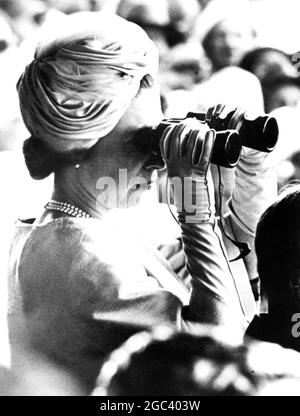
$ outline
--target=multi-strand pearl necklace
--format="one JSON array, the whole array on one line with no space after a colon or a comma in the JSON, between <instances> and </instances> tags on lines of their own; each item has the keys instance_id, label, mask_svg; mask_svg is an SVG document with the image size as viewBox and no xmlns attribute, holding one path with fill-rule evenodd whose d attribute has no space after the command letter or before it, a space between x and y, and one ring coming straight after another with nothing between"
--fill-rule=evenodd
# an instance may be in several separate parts
<instances>
[{"instance_id":1,"label":"multi-strand pearl necklace","mask_svg":"<svg viewBox=\"0 0 300 416\"><path fill-rule=\"evenodd\" d=\"M65 203L67 202L62 202L54 200L50 200L45 206L45 210L50 210L62 212L73 217L80 218L89 218L92 216L87 213L79 208L71 204Z\"/></svg>"}]
</instances>

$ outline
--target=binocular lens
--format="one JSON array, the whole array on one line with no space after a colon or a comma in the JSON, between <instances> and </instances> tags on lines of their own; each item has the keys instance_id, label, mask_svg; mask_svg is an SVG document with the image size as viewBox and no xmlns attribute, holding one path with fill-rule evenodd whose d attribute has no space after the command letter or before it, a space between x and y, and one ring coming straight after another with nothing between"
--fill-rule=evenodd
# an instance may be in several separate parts
<instances>
[{"instance_id":1,"label":"binocular lens","mask_svg":"<svg viewBox=\"0 0 300 416\"><path fill-rule=\"evenodd\" d=\"M240 134L242 145L254 149L264 152L270 152L274 149L278 139L279 131L277 122L275 118L267 115L262 116L252 119L248 118L246 112L242 110L237 109L231 112L224 118L218 116L214 116L209 120L206 121L206 113L200 113L188 112L187 117L195 118L202 122L205 121L208 123L209 127L214 129L218 132L226 130L235 130Z\"/></svg>"},{"instance_id":2,"label":"binocular lens","mask_svg":"<svg viewBox=\"0 0 300 416\"><path fill-rule=\"evenodd\" d=\"M255 123L253 120L249 120L245 117L241 126L239 129L239 132L242 138L242 145L254 149L264 152L270 152L274 149L277 142L278 138L279 131L277 122L275 118L267 116L263 116L255 119Z\"/></svg>"},{"instance_id":3,"label":"binocular lens","mask_svg":"<svg viewBox=\"0 0 300 416\"><path fill-rule=\"evenodd\" d=\"M234 130L228 130L224 131L217 132L213 150L212 155L211 162L217 165L228 168L232 168L236 166L240 157L242 147L241 142L240 135Z\"/></svg>"}]
</instances>

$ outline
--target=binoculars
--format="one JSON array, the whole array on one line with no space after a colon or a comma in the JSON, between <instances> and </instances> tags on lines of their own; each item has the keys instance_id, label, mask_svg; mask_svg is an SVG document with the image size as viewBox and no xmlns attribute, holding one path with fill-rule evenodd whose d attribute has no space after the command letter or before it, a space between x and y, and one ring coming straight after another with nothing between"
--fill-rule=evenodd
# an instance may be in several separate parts
<instances>
[{"instance_id":1,"label":"binoculars","mask_svg":"<svg viewBox=\"0 0 300 416\"><path fill-rule=\"evenodd\" d=\"M270 152L274 149L278 139L278 125L276 119L268 115L265 115L254 118L248 118L245 111L237 109L227 114L225 118L218 116L213 116L208 120L206 113L200 113L189 112L185 118L176 118L164 119L155 129L151 129L150 134L146 134L148 151L150 151L157 156L161 156L160 147L160 140L165 129L169 126L178 123L187 118L195 118L201 122L207 123L210 128L216 130L216 137L212 152L211 163L222 167L231 168L235 167L240 157L241 151L243 146L258 150L264 152ZM140 145L143 145L141 140Z\"/></svg>"}]
</instances>

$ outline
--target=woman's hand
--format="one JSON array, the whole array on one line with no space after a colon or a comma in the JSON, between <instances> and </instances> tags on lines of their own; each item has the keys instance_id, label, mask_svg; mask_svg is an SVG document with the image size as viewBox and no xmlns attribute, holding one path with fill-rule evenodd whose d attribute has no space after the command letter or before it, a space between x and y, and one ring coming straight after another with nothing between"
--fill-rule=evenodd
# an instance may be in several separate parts
<instances>
[{"instance_id":1,"label":"woman's hand","mask_svg":"<svg viewBox=\"0 0 300 416\"><path fill-rule=\"evenodd\" d=\"M222 118L225 118L227 114L231 111L235 110L235 107L234 109L224 104L216 104L216 105L209 107L206 113L206 117L205 117L207 122L211 121L212 118L218 118L222 113Z\"/></svg>"},{"instance_id":2,"label":"woman's hand","mask_svg":"<svg viewBox=\"0 0 300 416\"><path fill-rule=\"evenodd\" d=\"M177 124L167 127L162 136L160 144L161 153L166 163L168 171L168 176L171 178L178 177L182 179L190 177L199 176L206 177L216 134L214 130L209 129L208 125L191 118L183 120Z\"/></svg>"},{"instance_id":3,"label":"woman's hand","mask_svg":"<svg viewBox=\"0 0 300 416\"><path fill-rule=\"evenodd\" d=\"M168 127L164 132L160 144L161 152L166 163L169 177L173 186L174 200L179 216L179 221L182 223L190 222L195 223L208 221L212 219L214 214L213 184L209 172L209 166L213 147L216 134L214 130L210 130L206 124L193 119L186 119L179 123Z\"/></svg>"}]
</instances>

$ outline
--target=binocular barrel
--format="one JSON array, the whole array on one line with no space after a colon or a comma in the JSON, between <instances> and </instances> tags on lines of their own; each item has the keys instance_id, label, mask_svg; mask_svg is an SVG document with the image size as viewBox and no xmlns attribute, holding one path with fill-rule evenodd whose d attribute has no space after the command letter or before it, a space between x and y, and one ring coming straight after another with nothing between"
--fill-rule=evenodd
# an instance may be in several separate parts
<instances>
[{"instance_id":1,"label":"binocular barrel","mask_svg":"<svg viewBox=\"0 0 300 416\"><path fill-rule=\"evenodd\" d=\"M278 139L279 131L277 122L275 118L268 115L260 116L254 119L248 118L245 112L238 109L227 114L226 118L216 117L212 117L210 120L206 120L206 113L195 113L191 112L187 114L187 118L192 117L197 119L202 122L206 121L209 126L217 131L221 131L230 129L235 130L240 134L242 146L248 147L254 149L264 152L270 152L274 149Z\"/></svg>"},{"instance_id":2,"label":"binocular barrel","mask_svg":"<svg viewBox=\"0 0 300 416\"><path fill-rule=\"evenodd\" d=\"M234 130L228 130L216 132L216 137L212 151L211 163L222 167L231 168L235 167L239 160L242 146L239 133ZM183 119L166 119L161 122L152 133L152 142L151 146L155 154L160 154L160 140L165 129L169 126L177 123Z\"/></svg>"},{"instance_id":3,"label":"binocular barrel","mask_svg":"<svg viewBox=\"0 0 300 416\"><path fill-rule=\"evenodd\" d=\"M276 145L278 138L279 131L277 122L275 118L266 116L262 116L255 119L255 123L251 120L244 119L239 130L238 130L240 135L242 139L242 145L254 149L264 152L269 152L273 151Z\"/></svg>"},{"instance_id":4,"label":"binocular barrel","mask_svg":"<svg viewBox=\"0 0 300 416\"><path fill-rule=\"evenodd\" d=\"M220 166L227 168L232 168L236 166L239 160L242 148L239 134L234 130L228 130L226 131L221 131L216 133L216 137L213 148L212 152L211 163Z\"/></svg>"}]
</instances>

